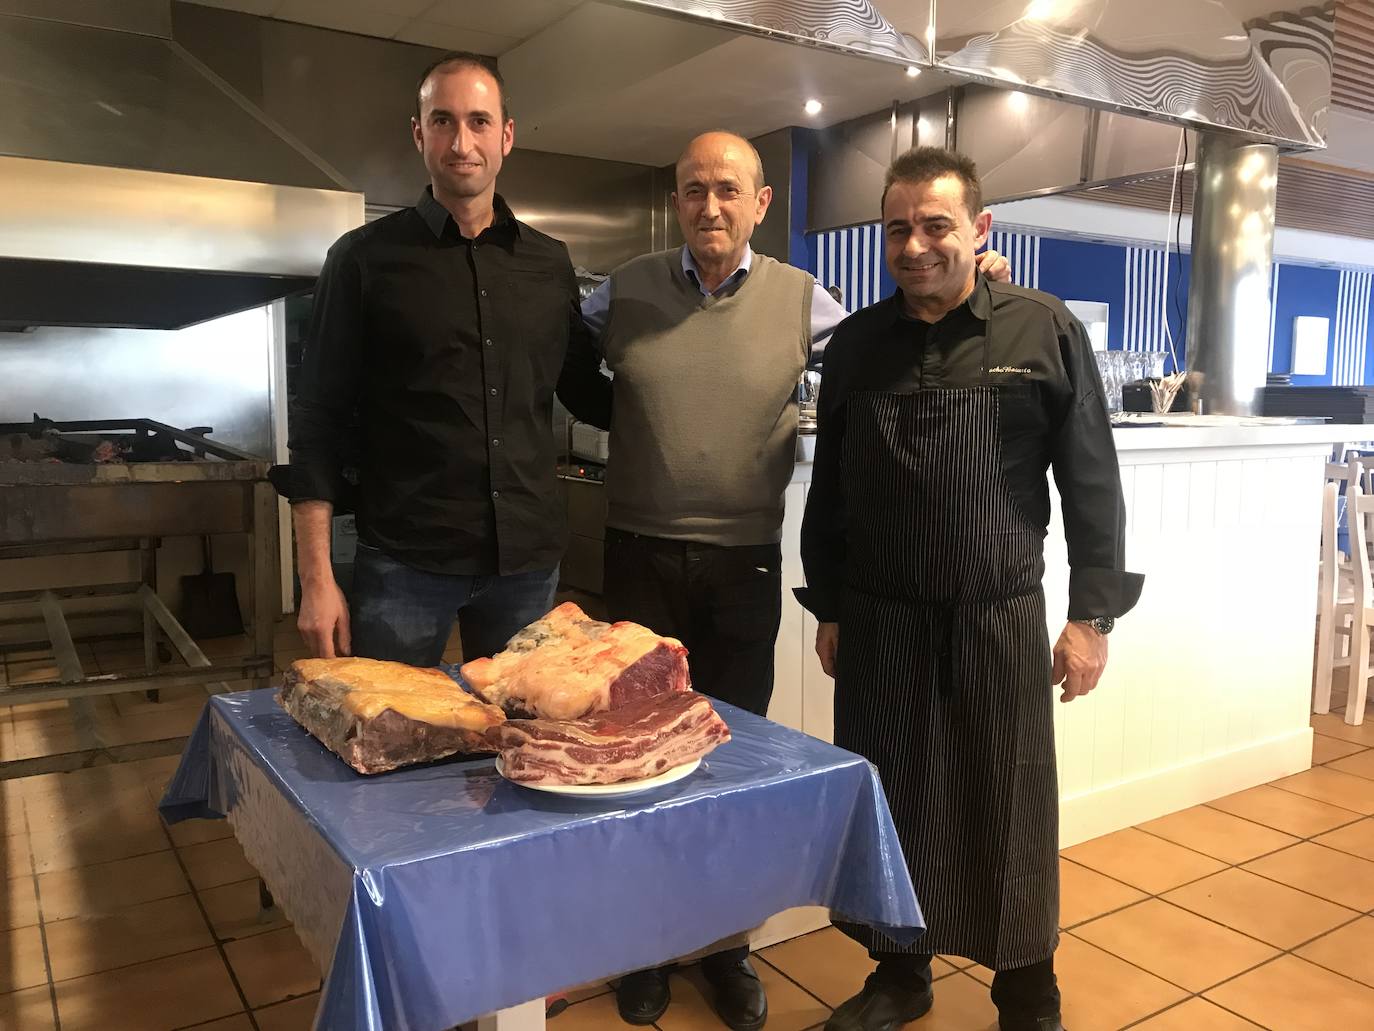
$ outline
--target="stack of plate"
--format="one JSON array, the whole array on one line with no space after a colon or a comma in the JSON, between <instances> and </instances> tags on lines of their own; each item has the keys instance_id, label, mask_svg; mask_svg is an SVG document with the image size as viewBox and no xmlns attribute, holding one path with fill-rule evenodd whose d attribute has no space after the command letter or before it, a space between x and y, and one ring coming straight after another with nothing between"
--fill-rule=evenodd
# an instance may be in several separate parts
<instances>
[{"instance_id":1,"label":"stack of plate","mask_svg":"<svg viewBox=\"0 0 1374 1031\"><path fill-rule=\"evenodd\" d=\"M1267 386L1263 392L1262 410L1264 415L1281 416L1313 416L1322 417L1339 424L1374 423L1374 387L1351 386L1323 387Z\"/></svg>"}]
</instances>

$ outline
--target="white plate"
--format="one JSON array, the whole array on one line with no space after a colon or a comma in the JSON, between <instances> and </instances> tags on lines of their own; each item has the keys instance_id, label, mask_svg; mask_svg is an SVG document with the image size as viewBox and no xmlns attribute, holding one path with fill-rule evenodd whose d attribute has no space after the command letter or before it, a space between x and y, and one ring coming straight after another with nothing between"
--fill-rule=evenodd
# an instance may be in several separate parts
<instances>
[{"instance_id":1,"label":"white plate","mask_svg":"<svg viewBox=\"0 0 1374 1031\"><path fill-rule=\"evenodd\" d=\"M676 766L650 778L606 784L574 785L540 784L512 781L522 787L564 796L611 798L634 795L672 784L685 778L700 767L702 759L698 758L693 761ZM499 755L496 761L497 772L505 776Z\"/></svg>"}]
</instances>

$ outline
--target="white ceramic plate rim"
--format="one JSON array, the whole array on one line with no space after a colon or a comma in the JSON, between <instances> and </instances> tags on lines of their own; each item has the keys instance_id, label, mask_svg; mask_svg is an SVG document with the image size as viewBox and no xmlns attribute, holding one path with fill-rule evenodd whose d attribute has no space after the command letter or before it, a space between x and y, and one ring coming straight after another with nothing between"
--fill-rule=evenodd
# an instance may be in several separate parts
<instances>
[{"instance_id":1,"label":"white ceramic plate rim","mask_svg":"<svg viewBox=\"0 0 1374 1031\"><path fill-rule=\"evenodd\" d=\"M607 784L573 785L539 784L516 781L511 782L525 788L560 795L582 797L613 797L637 794L674 783L688 776L700 767L703 758L699 758L671 768L653 777ZM497 772L505 776L500 756L496 760Z\"/></svg>"}]
</instances>

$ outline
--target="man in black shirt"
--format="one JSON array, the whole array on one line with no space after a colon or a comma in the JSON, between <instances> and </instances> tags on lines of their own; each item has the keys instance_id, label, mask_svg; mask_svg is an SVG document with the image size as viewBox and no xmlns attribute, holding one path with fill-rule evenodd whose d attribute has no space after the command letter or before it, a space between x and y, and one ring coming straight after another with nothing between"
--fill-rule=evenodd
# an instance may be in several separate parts
<instances>
[{"instance_id":1,"label":"man in black shirt","mask_svg":"<svg viewBox=\"0 0 1374 1031\"><path fill-rule=\"evenodd\" d=\"M317 286L313 321L291 414L292 499L302 591L298 626L316 656L357 655L437 666L458 613L465 658L493 654L514 633L550 609L565 541L564 512L556 488L551 406L572 333L585 333L566 245L516 220L494 185L515 137L498 72L477 55L455 52L439 60L421 76L411 132L432 181L415 205L345 234L330 250ZM344 445L355 421L358 446L356 496L359 542L351 599L344 599L329 564L332 509L344 491ZM579 418L607 424L610 388L599 378L576 395L606 398L604 412L578 411Z\"/></svg>"},{"instance_id":2,"label":"man in black shirt","mask_svg":"<svg viewBox=\"0 0 1374 1031\"><path fill-rule=\"evenodd\" d=\"M1141 577L1124 571L1124 507L1115 450L1091 347L1082 327L1055 297L981 277L973 258L991 228L973 162L947 151L922 147L898 158L889 170L882 205L887 263L899 290L841 323L827 348L818 404L817 449L802 531L802 556L808 584L798 595L819 621L816 651L835 680L835 743L867 756L880 771L926 922L925 935L906 947L872 928L841 925L880 962L861 993L835 1010L826 1031L891 1031L932 1008L931 955L945 953L971 958L995 971L992 993L1002 1031L1062 1031L1053 956L1058 940L1057 796L1050 685L1062 683L1064 702L1093 690L1107 662L1107 634L1140 595ZM1050 502L1046 472L1054 467L1071 565L1068 623L1051 651L1041 581Z\"/></svg>"}]
</instances>

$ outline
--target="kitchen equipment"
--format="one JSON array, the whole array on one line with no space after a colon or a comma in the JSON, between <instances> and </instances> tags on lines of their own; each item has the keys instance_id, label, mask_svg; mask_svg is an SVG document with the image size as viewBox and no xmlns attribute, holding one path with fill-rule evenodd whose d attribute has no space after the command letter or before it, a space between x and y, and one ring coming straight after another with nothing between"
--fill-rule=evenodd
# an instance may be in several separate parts
<instances>
[{"instance_id":1,"label":"kitchen equipment","mask_svg":"<svg viewBox=\"0 0 1374 1031\"><path fill-rule=\"evenodd\" d=\"M1153 404L1151 382L1157 382L1157 376L1125 384L1121 387L1122 403L1121 411L1140 413L1153 413ZM1186 383L1176 395L1169 409L1170 412L1190 412L1192 403L1192 391Z\"/></svg>"},{"instance_id":2,"label":"kitchen equipment","mask_svg":"<svg viewBox=\"0 0 1374 1031\"><path fill-rule=\"evenodd\" d=\"M207 685L212 691L227 682L250 681L254 687L267 687L272 673L274 622L279 610L277 498L267 478L268 461L190 431L143 419L55 422L36 419L35 423L0 424L0 441L10 438L10 450L0 449L0 559L123 551L137 553L135 580L58 586L45 590L0 592L0 625L11 631L11 645L52 646L59 672L41 681L15 685L0 693L0 706L176 686ZM246 534L249 542L249 655L211 662L158 595L157 557L161 537ZM92 676L82 669L79 624L106 623L121 614L142 625L144 669ZM28 439L36 424L43 438L50 431L68 439L106 442L123 458L118 461L55 461L14 446L14 437ZM185 665L166 667L157 655L159 635L164 635ZM32 637L16 638L31 624L41 629ZM140 454L157 455L154 461L137 461Z\"/></svg>"},{"instance_id":3,"label":"kitchen equipment","mask_svg":"<svg viewBox=\"0 0 1374 1031\"><path fill-rule=\"evenodd\" d=\"M1167 352L1155 351L1095 351L1094 356L1103 382L1105 403L1109 412L1119 412L1123 410L1123 386L1148 378L1162 376Z\"/></svg>"},{"instance_id":4,"label":"kitchen equipment","mask_svg":"<svg viewBox=\"0 0 1374 1031\"><path fill-rule=\"evenodd\" d=\"M815 432L817 424L816 417L816 406L818 398L821 376L818 371L808 370L801 375L798 386L798 407L799 431L804 434Z\"/></svg>"},{"instance_id":5,"label":"kitchen equipment","mask_svg":"<svg viewBox=\"0 0 1374 1031\"><path fill-rule=\"evenodd\" d=\"M603 464L607 461L609 453L609 434L589 424L574 421L571 425L570 439L571 443L570 449L573 456Z\"/></svg>"},{"instance_id":6,"label":"kitchen equipment","mask_svg":"<svg viewBox=\"0 0 1374 1031\"><path fill-rule=\"evenodd\" d=\"M238 603L237 588L234 574L229 572L215 572L213 568L211 539L208 535L202 537L203 572L180 577L182 600L179 618L182 625L193 638L216 638L238 635L244 633L244 625Z\"/></svg>"}]
</instances>

